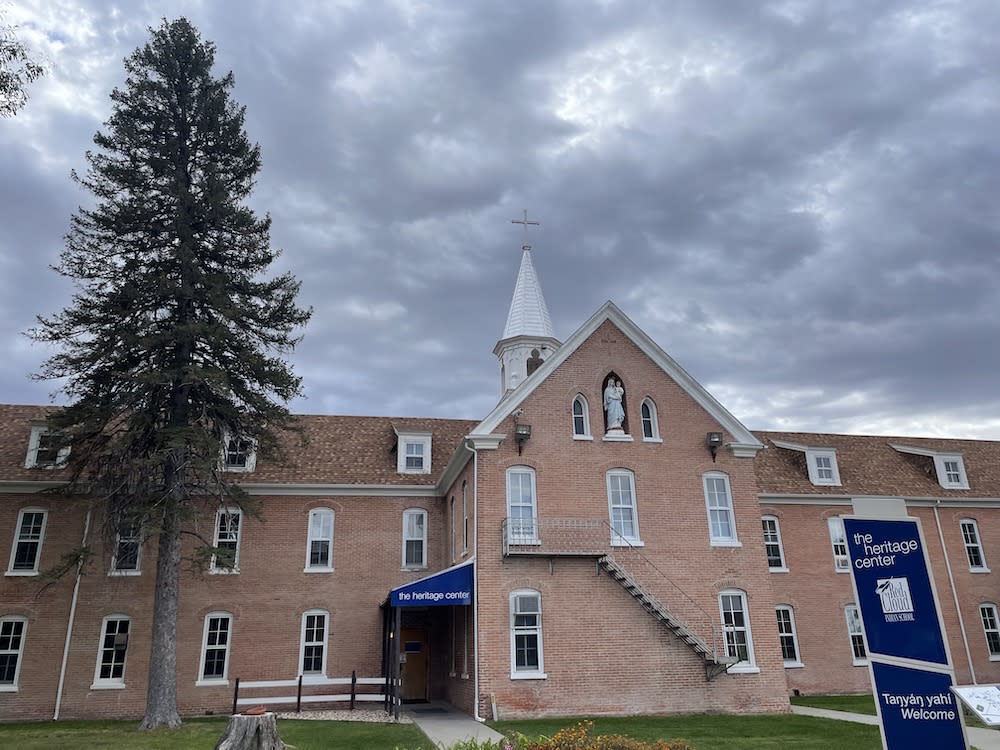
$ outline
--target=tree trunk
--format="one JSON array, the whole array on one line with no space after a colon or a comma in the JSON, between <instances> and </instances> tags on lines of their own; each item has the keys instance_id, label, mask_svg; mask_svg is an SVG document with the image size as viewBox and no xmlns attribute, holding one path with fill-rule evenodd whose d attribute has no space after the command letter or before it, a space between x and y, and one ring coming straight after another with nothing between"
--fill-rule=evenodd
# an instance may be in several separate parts
<instances>
[{"instance_id":1,"label":"tree trunk","mask_svg":"<svg viewBox=\"0 0 1000 750\"><path fill-rule=\"evenodd\" d=\"M214 750L286 750L286 746L279 737L275 713L270 712L258 715L247 715L239 714L231 716L230 720L225 732L216 745Z\"/></svg>"},{"instance_id":2,"label":"tree trunk","mask_svg":"<svg viewBox=\"0 0 1000 750\"><path fill-rule=\"evenodd\" d=\"M148 677L146 712L140 728L149 729L160 727L179 727L181 723L177 708L176 683L176 627L179 598L179 577L181 557L181 540L178 505L173 501L165 508L159 539L153 619L153 628Z\"/></svg>"}]
</instances>

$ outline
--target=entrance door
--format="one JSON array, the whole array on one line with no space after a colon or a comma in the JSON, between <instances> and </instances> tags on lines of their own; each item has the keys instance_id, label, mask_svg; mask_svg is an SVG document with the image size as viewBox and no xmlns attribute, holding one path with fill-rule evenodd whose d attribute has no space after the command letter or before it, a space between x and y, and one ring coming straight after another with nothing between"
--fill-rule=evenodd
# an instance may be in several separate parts
<instances>
[{"instance_id":1,"label":"entrance door","mask_svg":"<svg viewBox=\"0 0 1000 750\"><path fill-rule=\"evenodd\" d=\"M415 701L427 699L427 674L428 664L426 630L413 628L403 628L401 634L400 644L401 658L401 701Z\"/></svg>"}]
</instances>

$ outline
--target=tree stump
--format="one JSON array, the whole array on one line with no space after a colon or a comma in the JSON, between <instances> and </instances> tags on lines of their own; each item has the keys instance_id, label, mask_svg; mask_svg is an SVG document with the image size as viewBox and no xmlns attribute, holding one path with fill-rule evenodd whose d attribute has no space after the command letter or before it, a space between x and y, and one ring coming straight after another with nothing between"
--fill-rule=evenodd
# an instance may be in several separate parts
<instances>
[{"instance_id":1,"label":"tree stump","mask_svg":"<svg viewBox=\"0 0 1000 750\"><path fill-rule=\"evenodd\" d=\"M232 715L225 732L216 745L214 750L286 750L286 746L279 737L276 718L276 714L272 712L252 715L242 714Z\"/></svg>"}]
</instances>

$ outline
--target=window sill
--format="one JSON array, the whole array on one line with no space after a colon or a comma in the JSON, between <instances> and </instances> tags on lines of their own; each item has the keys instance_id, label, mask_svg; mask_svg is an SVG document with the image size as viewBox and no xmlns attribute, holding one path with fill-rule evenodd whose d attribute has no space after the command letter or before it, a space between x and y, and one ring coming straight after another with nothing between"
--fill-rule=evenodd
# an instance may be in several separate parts
<instances>
[{"instance_id":1,"label":"window sill","mask_svg":"<svg viewBox=\"0 0 1000 750\"><path fill-rule=\"evenodd\" d=\"M852 666L857 667L867 667L869 663L867 659L854 659L852 662Z\"/></svg>"},{"instance_id":2,"label":"window sill","mask_svg":"<svg viewBox=\"0 0 1000 750\"><path fill-rule=\"evenodd\" d=\"M654 438L644 437L642 441L645 443L662 444L663 440L660 438Z\"/></svg>"},{"instance_id":3,"label":"window sill","mask_svg":"<svg viewBox=\"0 0 1000 750\"><path fill-rule=\"evenodd\" d=\"M836 569L835 567L835 572L839 574L849 574L851 569L847 568L841 568L837 567Z\"/></svg>"},{"instance_id":4,"label":"window sill","mask_svg":"<svg viewBox=\"0 0 1000 750\"><path fill-rule=\"evenodd\" d=\"M798 661L792 662L784 662L783 666L786 669L790 669L803 668L806 666L802 662Z\"/></svg>"},{"instance_id":5,"label":"window sill","mask_svg":"<svg viewBox=\"0 0 1000 750\"><path fill-rule=\"evenodd\" d=\"M508 538L508 544L513 545L518 545L525 546L523 545L541 546L542 542L539 538L535 537L530 538L526 537L519 538L515 537L516 538Z\"/></svg>"},{"instance_id":6,"label":"window sill","mask_svg":"<svg viewBox=\"0 0 1000 750\"><path fill-rule=\"evenodd\" d=\"M95 682L90 686L90 690L122 690L126 688L125 683L101 683Z\"/></svg>"},{"instance_id":7,"label":"window sill","mask_svg":"<svg viewBox=\"0 0 1000 750\"><path fill-rule=\"evenodd\" d=\"M987 574L991 572L990 568L984 567L977 567L973 568L969 568L969 572L975 574Z\"/></svg>"},{"instance_id":8,"label":"window sill","mask_svg":"<svg viewBox=\"0 0 1000 750\"><path fill-rule=\"evenodd\" d=\"M467 673L462 673L459 677L463 680L468 680L469 678L469 674Z\"/></svg>"},{"instance_id":9,"label":"window sill","mask_svg":"<svg viewBox=\"0 0 1000 750\"><path fill-rule=\"evenodd\" d=\"M627 434L615 435L611 435L607 434L602 437L602 441L611 442L634 442L632 436Z\"/></svg>"},{"instance_id":10,"label":"window sill","mask_svg":"<svg viewBox=\"0 0 1000 750\"><path fill-rule=\"evenodd\" d=\"M431 473L430 468L424 469L403 470L399 470L397 473L404 475L425 475Z\"/></svg>"},{"instance_id":11,"label":"window sill","mask_svg":"<svg viewBox=\"0 0 1000 750\"><path fill-rule=\"evenodd\" d=\"M22 577L37 576L39 575L38 571L32 570L34 571L9 570L4 573L5 576L10 577Z\"/></svg>"},{"instance_id":12,"label":"window sill","mask_svg":"<svg viewBox=\"0 0 1000 750\"><path fill-rule=\"evenodd\" d=\"M303 685L321 685L330 684L325 674L305 674L301 676Z\"/></svg>"},{"instance_id":13,"label":"window sill","mask_svg":"<svg viewBox=\"0 0 1000 750\"><path fill-rule=\"evenodd\" d=\"M425 565L417 566L412 565L408 566L401 567L401 572L417 572L426 571L429 567Z\"/></svg>"},{"instance_id":14,"label":"window sill","mask_svg":"<svg viewBox=\"0 0 1000 750\"><path fill-rule=\"evenodd\" d=\"M996 662L1000 661L1000 654L991 654L989 657L989 661L994 662Z\"/></svg>"},{"instance_id":15,"label":"window sill","mask_svg":"<svg viewBox=\"0 0 1000 750\"><path fill-rule=\"evenodd\" d=\"M455 678L457 675L457 673L453 671L452 671L447 675L451 678Z\"/></svg>"},{"instance_id":16,"label":"window sill","mask_svg":"<svg viewBox=\"0 0 1000 750\"><path fill-rule=\"evenodd\" d=\"M709 541L712 547L729 548L740 548L743 546L741 542L737 540L713 539Z\"/></svg>"},{"instance_id":17,"label":"window sill","mask_svg":"<svg viewBox=\"0 0 1000 750\"><path fill-rule=\"evenodd\" d=\"M329 567L330 568L312 567L307 567L302 571L307 574L314 573L333 573L335 568Z\"/></svg>"},{"instance_id":18,"label":"window sill","mask_svg":"<svg viewBox=\"0 0 1000 750\"><path fill-rule=\"evenodd\" d=\"M233 568L229 569L223 568L210 568L209 573L211 575L238 575L240 572L239 568Z\"/></svg>"},{"instance_id":19,"label":"window sill","mask_svg":"<svg viewBox=\"0 0 1000 750\"><path fill-rule=\"evenodd\" d=\"M751 665L741 666L738 664L729 668L728 673L731 674L760 674L760 668Z\"/></svg>"},{"instance_id":20,"label":"window sill","mask_svg":"<svg viewBox=\"0 0 1000 750\"><path fill-rule=\"evenodd\" d=\"M141 575L141 571L137 570L112 570L108 572L108 577L132 577Z\"/></svg>"},{"instance_id":21,"label":"window sill","mask_svg":"<svg viewBox=\"0 0 1000 750\"><path fill-rule=\"evenodd\" d=\"M0 693L9 692L18 692L18 685L0 685Z\"/></svg>"},{"instance_id":22,"label":"window sill","mask_svg":"<svg viewBox=\"0 0 1000 750\"><path fill-rule=\"evenodd\" d=\"M628 547L645 547L644 543L639 539L618 539L610 541L610 546L615 547L627 548Z\"/></svg>"},{"instance_id":23,"label":"window sill","mask_svg":"<svg viewBox=\"0 0 1000 750\"><path fill-rule=\"evenodd\" d=\"M229 685L229 679L217 679L215 680L200 680L196 681L195 686L198 687L225 687Z\"/></svg>"},{"instance_id":24,"label":"window sill","mask_svg":"<svg viewBox=\"0 0 1000 750\"><path fill-rule=\"evenodd\" d=\"M547 679L547 674L543 672L512 672L510 676L510 680L542 680Z\"/></svg>"},{"instance_id":25,"label":"window sill","mask_svg":"<svg viewBox=\"0 0 1000 750\"><path fill-rule=\"evenodd\" d=\"M783 567L770 567L769 570L770 573L786 573L790 572L787 567L781 566Z\"/></svg>"},{"instance_id":26,"label":"window sill","mask_svg":"<svg viewBox=\"0 0 1000 750\"><path fill-rule=\"evenodd\" d=\"M593 441L593 435L573 435L573 440L580 441Z\"/></svg>"}]
</instances>

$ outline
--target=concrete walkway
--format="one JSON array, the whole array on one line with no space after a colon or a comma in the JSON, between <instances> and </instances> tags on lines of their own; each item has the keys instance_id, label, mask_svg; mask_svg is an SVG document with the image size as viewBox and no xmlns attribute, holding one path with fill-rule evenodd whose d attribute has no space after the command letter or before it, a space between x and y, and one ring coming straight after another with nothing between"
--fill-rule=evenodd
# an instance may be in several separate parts
<instances>
[{"instance_id":1,"label":"concrete walkway","mask_svg":"<svg viewBox=\"0 0 1000 750\"><path fill-rule=\"evenodd\" d=\"M860 714L802 706L792 706L792 711L797 714L872 725L878 725L878 720L876 716ZM1000 730L966 726L967 736L971 745L978 750L1000 750Z\"/></svg>"},{"instance_id":2,"label":"concrete walkway","mask_svg":"<svg viewBox=\"0 0 1000 750\"><path fill-rule=\"evenodd\" d=\"M491 740L498 741L503 739L502 735L444 701L434 701L424 704L406 706L404 710L427 736L434 745L445 750L460 741L474 739L481 741Z\"/></svg>"}]
</instances>

